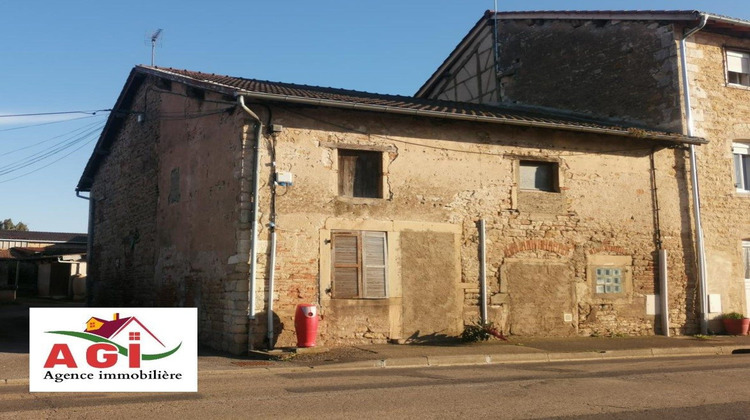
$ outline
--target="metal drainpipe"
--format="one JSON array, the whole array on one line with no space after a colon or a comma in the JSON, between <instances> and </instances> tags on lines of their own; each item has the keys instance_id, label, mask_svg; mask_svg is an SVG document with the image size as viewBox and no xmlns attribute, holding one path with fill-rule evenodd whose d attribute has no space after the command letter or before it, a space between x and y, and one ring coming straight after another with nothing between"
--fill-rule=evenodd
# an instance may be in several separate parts
<instances>
[{"instance_id":1,"label":"metal drainpipe","mask_svg":"<svg viewBox=\"0 0 750 420\"><path fill-rule=\"evenodd\" d=\"M256 286L257 264L257 252L259 213L258 206L260 167L260 147L262 128L262 121L255 113L246 106L242 95L237 95L238 103L243 110L255 121L255 129L254 160L253 162L254 170L252 195L253 199L253 217L251 225L252 234L251 241L251 246L249 258L250 262L250 271L248 281L248 300L249 302L247 315L249 320L255 320L256 316L256 298L255 294ZM252 349L252 326L249 326L248 337L248 346Z\"/></svg>"},{"instance_id":2,"label":"metal drainpipe","mask_svg":"<svg viewBox=\"0 0 750 420\"><path fill-rule=\"evenodd\" d=\"M93 257L92 253L94 236L94 214L96 201L92 199L91 191L89 191L89 197L82 196L80 191L76 189L76 196L79 198L84 199L89 201L88 228L87 237L87 243L86 262L87 266L86 285L86 306L92 306L93 298L93 289L88 270Z\"/></svg>"},{"instance_id":3,"label":"metal drainpipe","mask_svg":"<svg viewBox=\"0 0 750 420\"><path fill-rule=\"evenodd\" d=\"M670 335L668 296L668 273L667 254L667 250L663 249L659 249L658 253L660 290L661 297L660 304L661 323L664 336L669 337Z\"/></svg>"},{"instance_id":4,"label":"metal drainpipe","mask_svg":"<svg viewBox=\"0 0 750 420\"><path fill-rule=\"evenodd\" d=\"M481 322L484 326L488 321L487 302L486 266L486 223L484 219L479 219L479 237L480 255L479 254L480 261L480 308Z\"/></svg>"},{"instance_id":5,"label":"metal drainpipe","mask_svg":"<svg viewBox=\"0 0 750 420\"><path fill-rule=\"evenodd\" d=\"M273 221L269 226L271 230L271 238L269 264L269 283L267 297L268 301L267 308L267 331L268 349L271 350L274 348L274 330L273 307L274 280L275 278L275 266L276 246L277 238L276 231Z\"/></svg>"},{"instance_id":6,"label":"metal drainpipe","mask_svg":"<svg viewBox=\"0 0 750 420\"><path fill-rule=\"evenodd\" d=\"M701 309L701 318L700 325L702 334L707 334L708 328L707 280L707 276L705 256L705 250L702 225L701 221L700 200L697 167L697 163L695 145L691 144L690 148L691 180L693 187L692 191L694 205L693 210L695 222L696 240L696 250L698 257L699 288ZM688 136L694 136L693 118L691 107L689 82L688 78L686 40L691 36L705 27L710 15L701 13L701 20L698 26L686 32L680 40L681 70L683 81L683 98L685 106L685 112L688 129Z\"/></svg>"}]
</instances>

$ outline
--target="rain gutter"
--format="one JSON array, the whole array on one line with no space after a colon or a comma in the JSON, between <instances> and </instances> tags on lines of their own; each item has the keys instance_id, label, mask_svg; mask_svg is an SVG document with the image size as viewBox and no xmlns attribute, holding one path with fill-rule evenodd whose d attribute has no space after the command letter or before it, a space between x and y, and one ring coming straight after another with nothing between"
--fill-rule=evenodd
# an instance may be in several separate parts
<instances>
[{"instance_id":1,"label":"rain gutter","mask_svg":"<svg viewBox=\"0 0 750 420\"><path fill-rule=\"evenodd\" d=\"M256 298L257 256L258 230L259 218L259 198L260 156L259 157L262 128L262 121L257 115L245 105L243 94L237 94L238 105L255 121L254 134L253 180L252 185L252 194L253 204L251 228L251 239L249 259L250 267L250 271L248 279L248 308L247 315L249 320L255 320L257 307ZM252 325L250 325L248 336L248 347L252 349Z\"/></svg>"},{"instance_id":2,"label":"rain gutter","mask_svg":"<svg viewBox=\"0 0 750 420\"><path fill-rule=\"evenodd\" d=\"M697 256L700 304L700 310L701 314L700 323L701 334L707 334L708 330L707 274L704 239L701 217L699 186L696 151L694 143L689 145L690 156L692 191L693 205L693 211L695 223L696 249ZM680 48L681 70L683 82L683 99L685 106L685 116L687 127L687 135L692 138L694 134L694 121L691 108L690 90L687 66L687 56L686 43L687 39L705 27L710 15L701 13L699 25L685 32L680 41Z\"/></svg>"}]
</instances>

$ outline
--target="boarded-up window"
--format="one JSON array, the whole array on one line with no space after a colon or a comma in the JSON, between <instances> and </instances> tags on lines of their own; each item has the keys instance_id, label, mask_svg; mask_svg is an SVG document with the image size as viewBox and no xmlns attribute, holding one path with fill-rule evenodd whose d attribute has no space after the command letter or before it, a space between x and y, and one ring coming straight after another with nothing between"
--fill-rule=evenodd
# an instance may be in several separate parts
<instances>
[{"instance_id":1,"label":"boarded-up window","mask_svg":"<svg viewBox=\"0 0 750 420\"><path fill-rule=\"evenodd\" d=\"M351 197L378 198L382 197L381 187L382 169L382 153L373 151L350 150L340 149L338 151L339 177L339 195Z\"/></svg>"},{"instance_id":2,"label":"boarded-up window","mask_svg":"<svg viewBox=\"0 0 750 420\"><path fill-rule=\"evenodd\" d=\"M387 244L385 232L360 231L340 231L332 233L332 297L337 298L387 298Z\"/></svg>"},{"instance_id":3,"label":"boarded-up window","mask_svg":"<svg viewBox=\"0 0 750 420\"><path fill-rule=\"evenodd\" d=\"M534 161L519 161L519 184L521 189L525 190L555 192L559 191L558 184L558 164L554 162Z\"/></svg>"}]
</instances>

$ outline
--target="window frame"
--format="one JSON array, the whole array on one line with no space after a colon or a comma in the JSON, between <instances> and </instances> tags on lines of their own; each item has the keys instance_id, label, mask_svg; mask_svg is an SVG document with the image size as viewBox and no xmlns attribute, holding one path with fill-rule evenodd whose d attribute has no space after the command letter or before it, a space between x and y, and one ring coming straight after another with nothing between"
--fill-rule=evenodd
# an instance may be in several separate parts
<instances>
[{"instance_id":1,"label":"window frame","mask_svg":"<svg viewBox=\"0 0 750 420\"><path fill-rule=\"evenodd\" d=\"M559 162L550 160L544 160L523 158L519 158L517 163L518 171L518 189L522 192L560 193L560 166ZM524 181L524 168L533 166L539 167L547 167L549 172L548 188L541 188L536 186L531 188L527 187Z\"/></svg>"},{"instance_id":2,"label":"window frame","mask_svg":"<svg viewBox=\"0 0 750 420\"><path fill-rule=\"evenodd\" d=\"M389 298L388 253L388 235L386 231L346 230L331 231L331 299L366 299L370 300L385 299ZM351 252L339 247L343 238L352 238L356 240L355 258L351 259ZM340 286L346 278L341 276L337 282L337 275L344 276L351 275L351 269L355 269L356 278L353 285ZM351 294L352 286L355 288L355 292Z\"/></svg>"},{"instance_id":3,"label":"window frame","mask_svg":"<svg viewBox=\"0 0 750 420\"><path fill-rule=\"evenodd\" d=\"M351 148L341 147L337 149L337 167L338 171L337 180L337 192L339 197L371 199L380 199L384 198L384 189L382 180L384 175L383 152L376 150L365 150L358 148ZM374 168L367 167L371 165L378 165ZM369 175L366 171L372 171ZM365 171L365 174L359 171Z\"/></svg>"},{"instance_id":4,"label":"window frame","mask_svg":"<svg viewBox=\"0 0 750 420\"><path fill-rule=\"evenodd\" d=\"M750 88L750 51L740 48L725 47L725 76L728 85L741 87ZM734 58L740 61L739 66L739 72L730 70L733 66L731 62ZM733 82L732 78L736 73L738 80Z\"/></svg>"},{"instance_id":5,"label":"window frame","mask_svg":"<svg viewBox=\"0 0 750 420\"><path fill-rule=\"evenodd\" d=\"M734 185L737 192L746 193L750 193L750 143L738 142L732 142L732 163L734 175Z\"/></svg>"},{"instance_id":6,"label":"window frame","mask_svg":"<svg viewBox=\"0 0 750 420\"><path fill-rule=\"evenodd\" d=\"M625 267L620 266L602 265L596 265L592 267L592 272L594 291L595 295L606 296L611 296L613 297L625 295ZM619 291L606 291L606 289L610 284L619 288ZM612 273L600 273L600 271L612 271ZM608 283L605 281L611 277L612 283ZM599 280L600 274L603 278L601 283ZM599 291L600 285L603 291Z\"/></svg>"}]
</instances>

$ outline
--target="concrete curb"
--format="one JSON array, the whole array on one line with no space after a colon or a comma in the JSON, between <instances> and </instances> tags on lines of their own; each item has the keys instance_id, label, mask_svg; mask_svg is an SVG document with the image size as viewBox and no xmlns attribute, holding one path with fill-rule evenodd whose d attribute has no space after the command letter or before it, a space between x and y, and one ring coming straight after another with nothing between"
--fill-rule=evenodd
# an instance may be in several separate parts
<instances>
[{"instance_id":1,"label":"concrete curb","mask_svg":"<svg viewBox=\"0 0 750 420\"><path fill-rule=\"evenodd\" d=\"M288 374L310 372L339 371L365 369L385 369L413 368L457 366L472 366L490 364L546 363L595 360L679 357L722 355L730 355L739 350L750 354L750 349L742 346L707 346L700 347L655 348L561 353L544 352L453 355L408 357L402 358L392 358L339 363L313 366L260 366L247 369L240 368L234 369L219 369L199 371L199 376L213 376L247 374L262 372L284 373ZM0 379L0 385L29 385L29 378Z\"/></svg>"}]
</instances>

